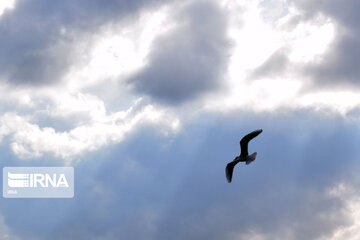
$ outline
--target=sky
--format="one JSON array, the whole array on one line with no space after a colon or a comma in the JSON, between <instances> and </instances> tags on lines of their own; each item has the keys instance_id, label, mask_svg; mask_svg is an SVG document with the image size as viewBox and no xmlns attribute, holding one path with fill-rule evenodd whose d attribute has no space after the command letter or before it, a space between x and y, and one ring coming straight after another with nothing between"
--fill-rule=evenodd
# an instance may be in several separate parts
<instances>
[{"instance_id":1,"label":"sky","mask_svg":"<svg viewBox=\"0 0 360 240\"><path fill-rule=\"evenodd\" d=\"M62 1L30 0L2 0L0 6L0 166L72 166L75 172L75 196L69 199L0 199L0 238L5 240L86 239L92 240L147 239L301 240L305 239L356 240L360 234L359 148L360 138L360 69L358 65L360 58L360 3L356 0L238 0L111 0L104 2L92 0ZM256 160L249 165L241 164L236 166L231 184L226 182L225 165L239 155L239 140L246 134L257 129L263 129L262 133L249 144L249 152L258 152Z\"/></svg>"}]
</instances>

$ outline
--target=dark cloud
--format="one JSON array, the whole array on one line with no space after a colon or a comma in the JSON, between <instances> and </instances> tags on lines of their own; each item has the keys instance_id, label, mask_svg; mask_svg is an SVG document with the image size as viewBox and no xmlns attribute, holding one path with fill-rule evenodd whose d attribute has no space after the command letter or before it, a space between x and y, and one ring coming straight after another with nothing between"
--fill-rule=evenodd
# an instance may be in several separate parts
<instances>
[{"instance_id":1,"label":"dark cloud","mask_svg":"<svg viewBox=\"0 0 360 240\"><path fill-rule=\"evenodd\" d=\"M360 166L357 162L360 152L357 147L360 139L355 130L355 123L347 123L341 118L326 118L303 112L281 116L240 114L229 117L202 116L196 123L184 126L184 131L172 139L172 144L168 144L169 139L156 134L154 130L147 128L141 129L121 144L103 149L95 154L85 156L83 162L75 167L76 180L75 199L17 199L1 199L1 210L7 225L15 232L26 239L103 239L227 239L232 234L244 234L251 230L275 237L286 231L292 232L293 239L314 239L327 236L340 227L350 223L345 213L343 202L326 194L327 189L343 181L353 181L349 169L356 175ZM228 184L225 177L225 164L239 154L239 140L242 135L261 126L265 131L250 146L249 152L258 151L258 159L249 166L241 165L236 167L233 182ZM32 221L32 219L49 219L46 221Z\"/></svg>"},{"instance_id":2,"label":"dark cloud","mask_svg":"<svg viewBox=\"0 0 360 240\"><path fill-rule=\"evenodd\" d=\"M197 2L183 8L177 15L176 18L177 25L175 30L160 38L155 41L154 46L148 58L148 65L138 73L131 77L128 82L133 85L137 92L146 94L157 100L170 104L177 104L196 97L203 93L221 86L221 78L223 71L227 64L229 43L226 37L227 22L224 14L218 6L211 2Z\"/></svg>"},{"instance_id":3,"label":"dark cloud","mask_svg":"<svg viewBox=\"0 0 360 240\"><path fill-rule=\"evenodd\" d=\"M303 69L303 74L309 76L318 87L359 87L360 71L357 64L360 60L360 50L358 46L360 45L360 17L359 13L360 9L360 2L356 0L352 0L338 1L334 0L326 1L293 1L293 4L297 5L300 9L302 19L306 21L314 19L321 13L331 18L337 25L335 38L329 49L320 62L312 63Z\"/></svg>"},{"instance_id":4,"label":"dark cloud","mask_svg":"<svg viewBox=\"0 0 360 240\"><path fill-rule=\"evenodd\" d=\"M337 40L332 49L327 53L325 55L321 63L305 67L304 73L310 76L316 80L315 84L319 86L329 87L333 87L333 86L345 88L354 87L360 87L360 70L357 63L360 62L360 35L350 34L354 36L346 35Z\"/></svg>"},{"instance_id":5,"label":"dark cloud","mask_svg":"<svg viewBox=\"0 0 360 240\"><path fill-rule=\"evenodd\" d=\"M0 18L0 77L5 79L14 84L20 84L35 85L53 83L59 80L70 66L77 58L86 53L77 52L74 46L75 41L85 42L89 40L83 37L78 37L83 33L91 34L91 32L96 31L105 23L118 21L124 18L135 14L144 7L148 7L154 4L165 2L161 0L153 0L149 1L141 0L114 0L103 2L93 0L87 1L73 1L67 0L55 2L51 2L44 0L32 0L30 1L16 1L15 9L5 12Z\"/></svg>"}]
</instances>

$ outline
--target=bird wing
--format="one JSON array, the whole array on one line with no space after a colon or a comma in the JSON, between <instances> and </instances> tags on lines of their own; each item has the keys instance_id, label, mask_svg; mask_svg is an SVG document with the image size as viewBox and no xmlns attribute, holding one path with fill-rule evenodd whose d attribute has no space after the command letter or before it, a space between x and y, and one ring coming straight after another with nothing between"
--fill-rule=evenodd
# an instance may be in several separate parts
<instances>
[{"instance_id":1,"label":"bird wing","mask_svg":"<svg viewBox=\"0 0 360 240\"><path fill-rule=\"evenodd\" d=\"M232 179L233 172L234 166L238 163L233 161L229 163L228 163L226 167L226 177L228 182L230 183Z\"/></svg>"},{"instance_id":2,"label":"bird wing","mask_svg":"<svg viewBox=\"0 0 360 240\"><path fill-rule=\"evenodd\" d=\"M248 154L248 145L249 141L256 137L257 136L262 132L262 129L260 129L252 132L243 137L240 142L241 152L241 156L247 156Z\"/></svg>"}]
</instances>

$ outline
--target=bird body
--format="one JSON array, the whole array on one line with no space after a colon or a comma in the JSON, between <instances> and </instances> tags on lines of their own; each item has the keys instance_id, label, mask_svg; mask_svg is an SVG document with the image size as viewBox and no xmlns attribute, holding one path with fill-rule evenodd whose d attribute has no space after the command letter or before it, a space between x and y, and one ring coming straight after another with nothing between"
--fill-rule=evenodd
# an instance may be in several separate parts
<instances>
[{"instance_id":1,"label":"bird body","mask_svg":"<svg viewBox=\"0 0 360 240\"><path fill-rule=\"evenodd\" d=\"M252 132L243 137L240 142L240 149L241 151L239 156L235 157L235 159L231 162L227 164L226 169L226 176L229 183L231 182L233 173L233 170L236 164L240 162L246 162L246 165L250 164L250 163L256 159L257 153L258 152L255 152L249 155L248 152L248 144L250 140L254 138L262 132L262 129L259 129Z\"/></svg>"}]
</instances>

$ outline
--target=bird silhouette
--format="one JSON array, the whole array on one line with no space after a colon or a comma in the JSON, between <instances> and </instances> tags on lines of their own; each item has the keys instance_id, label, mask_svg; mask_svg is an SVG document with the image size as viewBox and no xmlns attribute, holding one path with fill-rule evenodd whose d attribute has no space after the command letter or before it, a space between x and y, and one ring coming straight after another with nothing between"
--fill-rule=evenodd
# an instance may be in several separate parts
<instances>
[{"instance_id":1,"label":"bird silhouette","mask_svg":"<svg viewBox=\"0 0 360 240\"><path fill-rule=\"evenodd\" d=\"M260 134L260 133L264 130L260 129L252 132L243 137L240 142L240 149L241 151L239 156L235 157L235 159L231 162L227 164L226 169L226 177L229 183L232 181L233 170L236 164L240 162L246 162L246 165L250 164L251 162L255 160L257 153L258 152L255 152L250 155L248 153L248 144L250 140L251 140Z\"/></svg>"}]
</instances>

